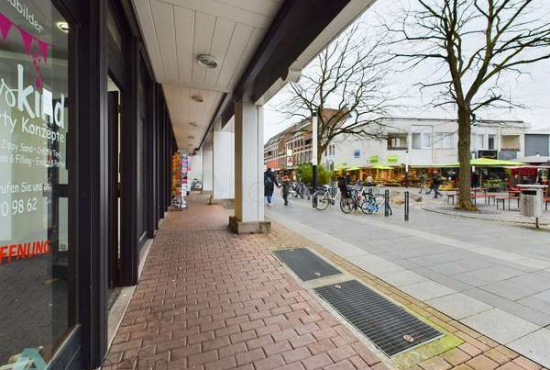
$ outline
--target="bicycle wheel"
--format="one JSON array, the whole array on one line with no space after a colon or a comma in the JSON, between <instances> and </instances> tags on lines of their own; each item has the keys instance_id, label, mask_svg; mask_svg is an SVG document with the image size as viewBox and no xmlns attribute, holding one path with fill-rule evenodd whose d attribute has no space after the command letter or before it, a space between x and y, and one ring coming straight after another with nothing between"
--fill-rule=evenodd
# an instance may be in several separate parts
<instances>
[{"instance_id":1,"label":"bicycle wheel","mask_svg":"<svg viewBox=\"0 0 550 370\"><path fill-rule=\"evenodd\" d=\"M377 205L370 200L365 200L361 205L360 207L363 213L366 214L372 214L376 206Z\"/></svg>"},{"instance_id":2,"label":"bicycle wheel","mask_svg":"<svg viewBox=\"0 0 550 370\"><path fill-rule=\"evenodd\" d=\"M354 203L353 199L349 198L341 198L340 205L340 207L343 213L348 214L349 214L353 211L354 207Z\"/></svg>"},{"instance_id":3,"label":"bicycle wheel","mask_svg":"<svg viewBox=\"0 0 550 370\"><path fill-rule=\"evenodd\" d=\"M329 204L329 200L324 191L318 191L313 195L312 200L313 207L319 210L323 210L327 209Z\"/></svg>"}]
</instances>

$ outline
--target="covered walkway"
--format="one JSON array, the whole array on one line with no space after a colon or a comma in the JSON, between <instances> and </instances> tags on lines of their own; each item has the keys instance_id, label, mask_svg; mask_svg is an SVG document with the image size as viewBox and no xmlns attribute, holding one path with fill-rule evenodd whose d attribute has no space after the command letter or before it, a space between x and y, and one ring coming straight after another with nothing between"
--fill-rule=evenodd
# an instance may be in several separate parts
<instances>
[{"instance_id":1,"label":"covered walkway","mask_svg":"<svg viewBox=\"0 0 550 370\"><path fill-rule=\"evenodd\" d=\"M332 253L312 241L273 221L271 235L235 235L227 227L227 217L231 212L218 205L207 205L207 196L193 195L188 210L169 213L153 243L138 285L116 335L102 369L244 369L253 370L276 369L404 369L413 370L547 370L507 347L429 306L417 299ZM271 253L271 249L306 246L327 259L351 276L362 281L444 332L449 339L442 341L442 346L414 351L399 362L387 358L332 311L328 309L280 264Z\"/></svg>"},{"instance_id":2,"label":"covered walkway","mask_svg":"<svg viewBox=\"0 0 550 370\"><path fill-rule=\"evenodd\" d=\"M208 206L205 196L195 196L191 201L189 210L169 213L154 241L138 285L113 343L103 369L229 369L237 368L262 370L273 369L371 369L382 370L387 368L343 323L330 313L281 266L269 251L270 248L296 245L302 241L299 237L275 226L275 232L270 235L236 235L230 232L227 225L228 211L217 205Z\"/></svg>"}]
</instances>

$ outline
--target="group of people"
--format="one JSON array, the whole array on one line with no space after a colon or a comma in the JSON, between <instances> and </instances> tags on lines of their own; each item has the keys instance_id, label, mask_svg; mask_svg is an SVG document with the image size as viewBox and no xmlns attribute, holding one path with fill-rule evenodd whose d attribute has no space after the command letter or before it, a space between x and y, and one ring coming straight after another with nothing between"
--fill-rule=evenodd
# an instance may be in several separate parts
<instances>
[{"instance_id":1,"label":"group of people","mask_svg":"<svg viewBox=\"0 0 550 370\"><path fill-rule=\"evenodd\" d=\"M291 180L289 175L287 171L284 170L281 183L280 184L275 173L268 167L264 175L264 193L267 200L267 205L271 208L275 186L282 189L282 194L285 206L288 206L288 196L290 192Z\"/></svg>"}]
</instances>

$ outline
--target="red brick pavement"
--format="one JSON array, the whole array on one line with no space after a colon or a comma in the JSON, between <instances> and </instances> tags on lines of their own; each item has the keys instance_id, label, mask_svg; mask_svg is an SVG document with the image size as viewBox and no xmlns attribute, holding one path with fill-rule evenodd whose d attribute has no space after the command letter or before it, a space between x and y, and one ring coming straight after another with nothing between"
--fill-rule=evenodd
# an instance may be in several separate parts
<instances>
[{"instance_id":1,"label":"red brick pavement","mask_svg":"<svg viewBox=\"0 0 550 370\"><path fill-rule=\"evenodd\" d=\"M365 369L383 370L387 367L346 328L293 279L268 251L269 239L251 235L239 236L229 233L227 213L219 206L208 206L200 198L189 210L170 213L155 239L139 283L108 355L104 369L244 369L248 370L293 369Z\"/></svg>"}]
</instances>

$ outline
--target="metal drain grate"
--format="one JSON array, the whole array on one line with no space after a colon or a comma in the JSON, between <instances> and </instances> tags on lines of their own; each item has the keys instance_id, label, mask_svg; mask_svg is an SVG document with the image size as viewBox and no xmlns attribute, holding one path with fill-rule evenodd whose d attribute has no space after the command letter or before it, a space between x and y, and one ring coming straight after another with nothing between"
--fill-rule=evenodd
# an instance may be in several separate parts
<instances>
[{"instance_id":1,"label":"metal drain grate","mask_svg":"<svg viewBox=\"0 0 550 370\"><path fill-rule=\"evenodd\" d=\"M294 272L301 280L306 281L325 277L340 274L340 271L329 264L306 248L299 248L295 249L288 249L275 251L274 254Z\"/></svg>"},{"instance_id":2,"label":"metal drain grate","mask_svg":"<svg viewBox=\"0 0 550 370\"><path fill-rule=\"evenodd\" d=\"M425 342L439 337L443 334L415 317L403 309L357 281L353 280L333 285L316 288L315 291L332 306L354 326L370 339L377 347L390 357Z\"/></svg>"}]
</instances>

